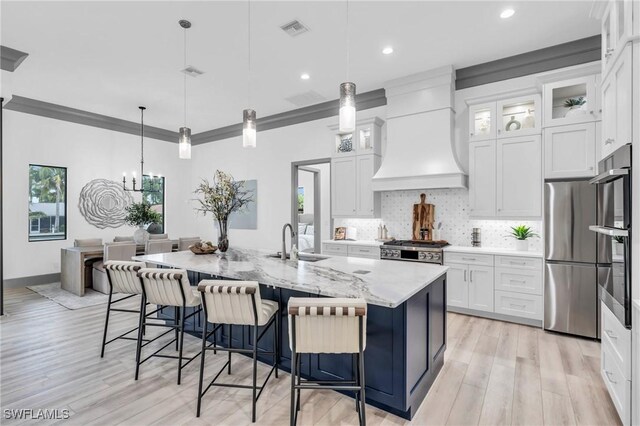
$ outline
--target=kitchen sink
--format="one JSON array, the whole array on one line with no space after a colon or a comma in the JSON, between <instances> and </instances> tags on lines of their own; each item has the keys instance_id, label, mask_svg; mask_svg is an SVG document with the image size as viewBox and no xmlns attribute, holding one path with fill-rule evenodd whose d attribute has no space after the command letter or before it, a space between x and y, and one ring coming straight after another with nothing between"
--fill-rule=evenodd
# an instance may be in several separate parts
<instances>
[{"instance_id":1,"label":"kitchen sink","mask_svg":"<svg viewBox=\"0 0 640 426\"><path fill-rule=\"evenodd\" d=\"M315 262L329 258L327 256L323 256L314 254L307 254L299 253L299 259L300 261L311 262ZM274 258L279 259L281 258L281 254L279 251L279 253L268 255L269 258ZM287 253L287 259L290 260L290 255L291 254Z\"/></svg>"}]
</instances>

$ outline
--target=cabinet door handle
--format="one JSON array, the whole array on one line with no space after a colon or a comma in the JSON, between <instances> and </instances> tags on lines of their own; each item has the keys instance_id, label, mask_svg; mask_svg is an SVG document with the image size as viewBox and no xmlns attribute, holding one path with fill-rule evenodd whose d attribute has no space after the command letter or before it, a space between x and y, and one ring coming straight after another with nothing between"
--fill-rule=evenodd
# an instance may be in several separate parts
<instances>
[{"instance_id":1,"label":"cabinet door handle","mask_svg":"<svg viewBox=\"0 0 640 426\"><path fill-rule=\"evenodd\" d=\"M463 281L466 282L467 280L467 270L464 271L464 276Z\"/></svg>"},{"instance_id":2,"label":"cabinet door handle","mask_svg":"<svg viewBox=\"0 0 640 426\"><path fill-rule=\"evenodd\" d=\"M612 144L614 141L614 139L612 138L607 138L605 141L605 145Z\"/></svg>"},{"instance_id":3,"label":"cabinet door handle","mask_svg":"<svg viewBox=\"0 0 640 426\"><path fill-rule=\"evenodd\" d=\"M523 280L510 279L510 282L519 283L526 284L526 282L527 281Z\"/></svg>"},{"instance_id":4,"label":"cabinet door handle","mask_svg":"<svg viewBox=\"0 0 640 426\"><path fill-rule=\"evenodd\" d=\"M617 340L618 336L615 335L611 330L605 329L605 332L609 338L616 340Z\"/></svg>"},{"instance_id":5,"label":"cabinet door handle","mask_svg":"<svg viewBox=\"0 0 640 426\"><path fill-rule=\"evenodd\" d=\"M510 303L510 307L515 308L525 309L526 307L526 305L522 304L518 304Z\"/></svg>"},{"instance_id":6,"label":"cabinet door handle","mask_svg":"<svg viewBox=\"0 0 640 426\"><path fill-rule=\"evenodd\" d=\"M472 132L471 131L470 136L473 136L475 134Z\"/></svg>"},{"instance_id":7,"label":"cabinet door handle","mask_svg":"<svg viewBox=\"0 0 640 426\"><path fill-rule=\"evenodd\" d=\"M476 259L475 258L471 258L463 257L462 260L469 261L476 261Z\"/></svg>"},{"instance_id":8,"label":"cabinet door handle","mask_svg":"<svg viewBox=\"0 0 640 426\"><path fill-rule=\"evenodd\" d=\"M614 384L618 382L616 381L611 378L613 374L613 373L609 372L611 371L605 370L605 373L609 382L614 383Z\"/></svg>"},{"instance_id":9,"label":"cabinet door handle","mask_svg":"<svg viewBox=\"0 0 640 426\"><path fill-rule=\"evenodd\" d=\"M473 270L471 270L469 276L470 274L470 282L473 282L473 278L472 280L473 274Z\"/></svg>"},{"instance_id":10,"label":"cabinet door handle","mask_svg":"<svg viewBox=\"0 0 640 426\"><path fill-rule=\"evenodd\" d=\"M510 264L525 265L526 265L526 262L524 261L510 261Z\"/></svg>"}]
</instances>

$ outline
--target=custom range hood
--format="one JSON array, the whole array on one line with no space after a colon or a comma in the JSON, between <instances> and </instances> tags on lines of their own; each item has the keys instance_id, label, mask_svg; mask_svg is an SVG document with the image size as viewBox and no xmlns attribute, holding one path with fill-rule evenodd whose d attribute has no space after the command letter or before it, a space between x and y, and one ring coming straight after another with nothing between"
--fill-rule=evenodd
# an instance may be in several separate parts
<instances>
[{"instance_id":1,"label":"custom range hood","mask_svg":"<svg viewBox=\"0 0 640 426\"><path fill-rule=\"evenodd\" d=\"M385 88L387 101L387 143L381 166L373 178L373 191L383 191L446 188L467 188L467 177L459 165L454 145L454 118L453 103L454 71L452 65L386 82Z\"/></svg>"}]
</instances>

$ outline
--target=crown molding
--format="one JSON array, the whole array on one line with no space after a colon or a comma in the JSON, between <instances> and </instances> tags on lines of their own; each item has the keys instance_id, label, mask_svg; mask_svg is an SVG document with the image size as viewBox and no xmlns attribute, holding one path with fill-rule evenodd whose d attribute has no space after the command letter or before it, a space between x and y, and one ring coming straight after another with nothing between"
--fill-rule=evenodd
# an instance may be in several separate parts
<instances>
[{"instance_id":1,"label":"crown molding","mask_svg":"<svg viewBox=\"0 0 640 426\"><path fill-rule=\"evenodd\" d=\"M14 95L6 105L5 109L80 124L129 134L140 135L140 123L120 119L108 116L33 99L20 96ZM154 139L177 143L179 136L177 132L171 131L156 127L144 125L145 136Z\"/></svg>"},{"instance_id":2,"label":"crown molding","mask_svg":"<svg viewBox=\"0 0 640 426\"><path fill-rule=\"evenodd\" d=\"M10 48L6 46L0 46L0 68L5 71L14 72L29 54L15 49Z\"/></svg>"}]
</instances>

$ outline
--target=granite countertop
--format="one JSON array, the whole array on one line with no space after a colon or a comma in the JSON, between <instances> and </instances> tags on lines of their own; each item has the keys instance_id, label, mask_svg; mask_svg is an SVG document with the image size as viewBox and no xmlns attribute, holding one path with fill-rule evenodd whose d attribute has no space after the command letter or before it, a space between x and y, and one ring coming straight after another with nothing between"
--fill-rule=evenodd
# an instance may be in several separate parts
<instances>
[{"instance_id":1,"label":"granite countertop","mask_svg":"<svg viewBox=\"0 0 640 426\"><path fill-rule=\"evenodd\" d=\"M132 259L160 265L174 267L233 279L257 281L261 284L331 297L363 297L369 304L392 308L397 307L447 272L448 267L438 265L349 257L329 256L317 262L283 260L269 257L276 251L253 249L233 248L223 255L218 253L211 255L195 255L189 251L137 256Z\"/></svg>"},{"instance_id":2,"label":"granite countertop","mask_svg":"<svg viewBox=\"0 0 640 426\"><path fill-rule=\"evenodd\" d=\"M478 247L456 246L451 245L444 248L444 252L472 253L484 254L505 255L524 257L543 258L543 252L527 251L520 251L512 249L499 248L485 247Z\"/></svg>"},{"instance_id":3,"label":"granite countertop","mask_svg":"<svg viewBox=\"0 0 640 426\"><path fill-rule=\"evenodd\" d=\"M383 242L374 240L323 240L322 243L341 244L353 245L366 246L379 246L383 244Z\"/></svg>"}]
</instances>

